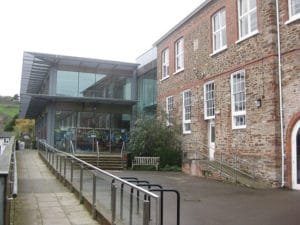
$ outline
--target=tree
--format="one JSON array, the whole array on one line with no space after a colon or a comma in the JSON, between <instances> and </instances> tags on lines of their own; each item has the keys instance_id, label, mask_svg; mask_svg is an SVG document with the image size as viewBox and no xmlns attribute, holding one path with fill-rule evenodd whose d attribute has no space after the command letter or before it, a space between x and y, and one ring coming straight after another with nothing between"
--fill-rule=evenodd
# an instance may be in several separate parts
<instances>
[{"instance_id":1,"label":"tree","mask_svg":"<svg viewBox=\"0 0 300 225\"><path fill-rule=\"evenodd\" d=\"M17 114L5 125L4 130L5 131L10 132L14 131L14 127L17 119L18 118L18 114Z\"/></svg>"},{"instance_id":2,"label":"tree","mask_svg":"<svg viewBox=\"0 0 300 225\"><path fill-rule=\"evenodd\" d=\"M134 129L131 132L130 136L130 140L128 148L132 156L160 156L160 166L165 167L166 165L173 166L181 166L181 160L182 156L181 151L181 144L179 138L179 129L175 126L171 127L167 127L165 120L153 119L141 119L136 122Z\"/></svg>"}]
</instances>

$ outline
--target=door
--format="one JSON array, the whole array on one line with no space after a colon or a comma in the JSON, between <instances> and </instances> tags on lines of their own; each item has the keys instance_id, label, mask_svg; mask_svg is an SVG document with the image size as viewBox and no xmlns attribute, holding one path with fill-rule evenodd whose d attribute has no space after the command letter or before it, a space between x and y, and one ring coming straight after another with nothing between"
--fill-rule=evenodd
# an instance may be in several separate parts
<instances>
[{"instance_id":1,"label":"door","mask_svg":"<svg viewBox=\"0 0 300 225\"><path fill-rule=\"evenodd\" d=\"M292 132L292 188L300 190L300 119L296 124Z\"/></svg>"},{"instance_id":2,"label":"door","mask_svg":"<svg viewBox=\"0 0 300 225\"><path fill-rule=\"evenodd\" d=\"M208 142L209 150L209 158L210 160L214 160L215 146L215 126L214 121L210 121L209 124L209 139L208 137L209 144Z\"/></svg>"}]
</instances>

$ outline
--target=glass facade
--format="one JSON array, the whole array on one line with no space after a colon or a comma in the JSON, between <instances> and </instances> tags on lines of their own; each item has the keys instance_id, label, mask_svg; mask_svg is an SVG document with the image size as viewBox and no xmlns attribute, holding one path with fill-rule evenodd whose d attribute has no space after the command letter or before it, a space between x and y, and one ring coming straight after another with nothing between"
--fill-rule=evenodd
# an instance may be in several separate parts
<instances>
[{"instance_id":1,"label":"glass facade","mask_svg":"<svg viewBox=\"0 0 300 225\"><path fill-rule=\"evenodd\" d=\"M138 100L139 98L138 105L138 112L139 116L153 117L156 115L157 97L157 78L156 69L154 69L150 71L143 75L138 78Z\"/></svg>"},{"instance_id":2,"label":"glass facade","mask_svg":"<svg viewBox=\"0 0 300 225\"><path fill-rule=\"evenodd\" d=\"M132 86L132 78L127 76L118 75L111 75L88 73L81 72L63 71L59 70L57 73L56 91L56 95L60 96L79 97L87 97L110 98L117 99L132 100L132 96L131 92Z\"/></svg>"},{"instance_id":3,"label":"glass facade","mask_svg":"<svg viewBox=\"0 0 300 225\"><path fill-rule=\"evenodd\" d=\"M58 111L56 111L55 120L55 146L64 151L71 152L96 152L97 150L101 151L116 152L121 150L123 141L127 142L129 139L130 120L131 116L128 114L89 112Z\"/></svg>"}]
</instances>

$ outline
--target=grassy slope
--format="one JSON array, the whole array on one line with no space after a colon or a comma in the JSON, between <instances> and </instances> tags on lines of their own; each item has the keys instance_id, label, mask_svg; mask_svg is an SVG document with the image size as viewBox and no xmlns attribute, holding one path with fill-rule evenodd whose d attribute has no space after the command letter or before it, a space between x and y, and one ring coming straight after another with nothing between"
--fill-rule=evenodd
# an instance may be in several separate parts
<instances>
[{"instance_id":1,"label":"grassy slope","mask_svg":"<svg viewBox=\"0 0 300 225\"><path fill-rule=\"evenodd\" d=\"M6 101L4 102L0 102L0 130L3 130L6 123L17 114L18 114L19 110L19 102Z\"/></svg>"}]
</instances>

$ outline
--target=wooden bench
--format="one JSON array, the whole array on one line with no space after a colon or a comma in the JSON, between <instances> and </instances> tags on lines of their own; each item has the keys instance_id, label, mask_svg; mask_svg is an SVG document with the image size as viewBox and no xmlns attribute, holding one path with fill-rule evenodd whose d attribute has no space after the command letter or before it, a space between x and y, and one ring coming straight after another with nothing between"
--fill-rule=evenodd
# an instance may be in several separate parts
<instances>
[{"instance_id":1,"label":"wooden bench","mask_svg":"<svg viewBox=\"0 0 300 225\"><path fill-rule=\"evenodd\" d=\"M136 155L132 161L132 170L134 166L140 166L138 165L145 166L155 166L157 171L158 169L160 158L161 157L138 157Z\"/></svg>"}]
</instances>

